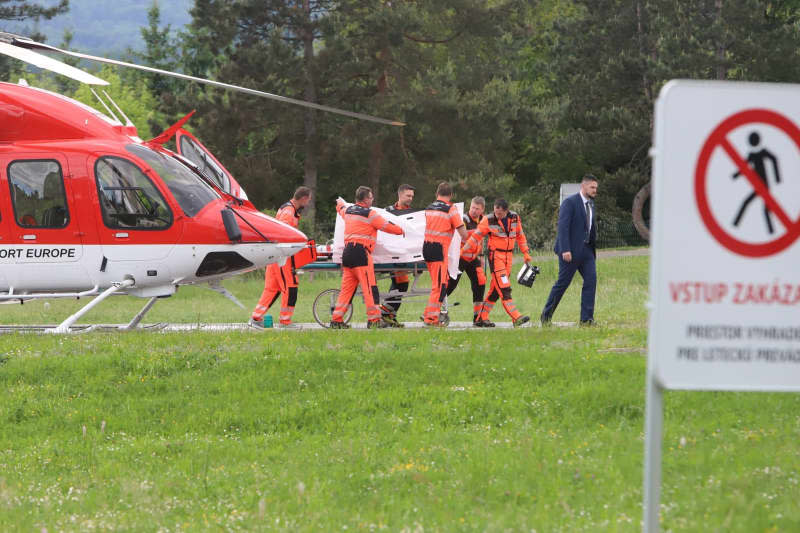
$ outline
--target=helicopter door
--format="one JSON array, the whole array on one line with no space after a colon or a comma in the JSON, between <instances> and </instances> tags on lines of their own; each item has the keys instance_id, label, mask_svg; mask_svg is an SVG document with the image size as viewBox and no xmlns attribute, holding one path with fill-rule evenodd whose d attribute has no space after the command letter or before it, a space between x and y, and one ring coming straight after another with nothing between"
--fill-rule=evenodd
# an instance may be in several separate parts
<instances>
[{"instance_id":1,"label":"helicopter door","mask_svg":"<svg viewBox=\"0 0 800 533\"><path fill-rule=\"evenodd\" d=\"M182 216L178 216L171 206L156 180L151 179L151 170L146 172L138 165L127 158L116 156L102 156L88 161L95 182L97 195L94 208L98 214L97 223L103 254L100 270L115 281L127 275L132 275L140 287L165 287L171 285L171 272L167 262L169 254L181 237L183 225Z\"/></svg>"},{"instance_id":2,"label":"helicopter door","mask_svg":"<svg viewBox=\"0 0 800 533\"><path fill-rule=\"evenodd\" d=\"M84 290L90 287L90 280L82 261L84 253L83 234L80 230L67 161L63 155L47 153L28 156L18 154L0 159L0 164L4 170L2 187L10 192L8 197L10 205L4 206L2 216L9 245L0 251L0 263L4 264L8 283L17 291L59 291L77 289Z\"/></svg>"},{"instance_id":3,"label":"helicopter door","mask_svg":"<svg viewBox=\"0 0 800 533\"><path fill-rule=\"evenodd\" d=\"M8 223L12 212L11 206L7 201L6 195L1 192L7 190L7 186L4 175L0 172L0 292L7 292L9 289L9 284L4 272L8 268L7 265L13 262L13 258L9 258L10 252L11 234Z\"/></svg>"},{"instance_id":4,"label":"helicopter door","mask_svg":"<svg viewBox=\"0 0 800 533\"><path fill-rule=\"evenodd\" d=\"M246 201L249 200L245 192L231 174L200 141L189 132L181 128L176 134L176 145L178 153L189 160L196 165L202 173L216 183L224 192Z\"/></svg>"}]
</instances>

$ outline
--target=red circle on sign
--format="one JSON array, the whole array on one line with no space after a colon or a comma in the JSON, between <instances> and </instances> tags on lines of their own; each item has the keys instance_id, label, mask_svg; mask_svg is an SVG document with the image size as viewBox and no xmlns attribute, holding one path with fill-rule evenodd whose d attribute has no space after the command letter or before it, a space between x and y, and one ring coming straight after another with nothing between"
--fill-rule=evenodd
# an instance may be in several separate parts
<instances>
[{"instance_id":1,"label":"red circle on sign","mask_svg":"<svg viewBox=\"0 0 800 533\"><path fill-rule=\"evenodd\" d=\"M800 129L787 118L773 111L762 109L752 109L739 112L726 119L714 129L701 149L696 166L695 177L695 192L698 208L702 219L712 235L718 242L731 251L740 255L751 257L763 257L775 254L790 246L800 235L800 223L794 221L787 229L786 233L777 239L762 243L751 243L737 239L719 225L711 212L706 191L706 180L709 161L714 150L728 143L726 136L734 129L750 123L759 123L771 125L783 131L795 144L800 151Z\"/></svg>"}]
</instances>

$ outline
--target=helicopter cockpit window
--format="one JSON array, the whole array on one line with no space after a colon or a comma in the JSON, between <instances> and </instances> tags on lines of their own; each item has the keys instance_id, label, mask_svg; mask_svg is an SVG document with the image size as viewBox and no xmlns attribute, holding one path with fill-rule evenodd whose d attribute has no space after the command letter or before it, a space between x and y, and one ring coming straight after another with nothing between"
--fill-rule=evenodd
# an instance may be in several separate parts
<instances>
[{"instance_id":1,"label":"helicopter cockpit window","mask_svg":"<svg viewBox=\"0 0 800 533\"><path fill-rule=\"evenodd\" d=\"M186 166L170 156L155 151L141 145L127 145L127 150L143 160L162 178L184 212L188 217L193 217L204 207L220 196L202 178Z\"/></svg>"},{"instance_id":2,"label":"helicopter cockpit window","mask_svg":"<svg viewBox=\"0 0 800 533\"><path fill-rule=\"evenodd\" d=\"M63 179L61 168L58 162L53 160L31 160L29 161L13 161L8 168L8 175L16 221L19 226L34 228L65 228L69 222L69 216Z\"/></svg>"},{"instance_id":3,"label":"helicopter cockpit window","mask_svg":"<svg viewBox=\"0 0 800 533\"><path fill-rule=\"evenodd\" d=\"M116 229L159 230L168 228L172 223L172 213L162 195L147 176L133 162L117 157L108 156L99 158L95 165L96 180L104 224L108 227Z\"/></svg>"},{"instance_id":4,"label":"helicopter cockpit window","mask_svg":"<svg viewBox=\"0 0 800 533\"><path fill-rule=\"evenodd\" d=\"M183 135L180 139L181 154L195 164L204 175L212 180L225 192L230 194L231 190L230 185L230 181L227 175L211 157L200 146L187 136Z\"/></svg>"}]
</instances>

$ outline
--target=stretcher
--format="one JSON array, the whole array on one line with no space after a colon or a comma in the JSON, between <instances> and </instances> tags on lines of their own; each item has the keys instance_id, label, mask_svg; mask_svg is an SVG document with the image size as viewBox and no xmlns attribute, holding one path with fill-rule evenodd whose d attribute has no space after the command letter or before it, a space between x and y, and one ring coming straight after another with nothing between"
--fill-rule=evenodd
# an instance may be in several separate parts
<instances>
[{"instance_id":1,"label":"stretcher","mask_svg":"<svg viewBox=\"0 0 800 533\"><path fill-rule=\"evenodd\" d=\"M417 262L387 263L374 264L374 268L377 281L390 278L392 274L402 272L408 274L412 279L407 291L392 290L381 292L379 304L383 310L388 302L404 302L410 299L422 299L427 300L431 292L429 287L418 288L418 283L423 275L428 275L427 267L424 261ZM312 307L312 311L315 321L323 327L329 327L333 311L340 292L339 288L323 289L315 298ZM301 270L308 272L341 272L341 265L332 261L331 256L320 250L316 260L303 266ZM353 314L353 308L351 304L345 313L343 321L349 324ZM442 308L442 320L448 322L446 300ZM361 294L360 286L355 294Z\"/></svg>"}]
</instances>

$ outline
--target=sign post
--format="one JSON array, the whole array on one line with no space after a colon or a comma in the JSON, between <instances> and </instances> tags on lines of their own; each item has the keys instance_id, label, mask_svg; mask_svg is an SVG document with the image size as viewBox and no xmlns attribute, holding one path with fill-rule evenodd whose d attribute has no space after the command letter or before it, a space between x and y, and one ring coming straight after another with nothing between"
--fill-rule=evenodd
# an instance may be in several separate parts
<instances>
[{"instance_id":1,"label":"sign post","mask_svg":"<svg viewBox=\"0 0 800 533\"><path fill-rule=\"evenodd\" d=\"M653 155L653 218L645 450L644 531L658 532L664 390L799 391L800 384L800 250L800 85L689 81L681 80L666 83L656 103Z\"/></svg>"}]
</instances>

